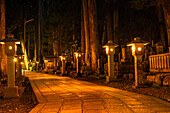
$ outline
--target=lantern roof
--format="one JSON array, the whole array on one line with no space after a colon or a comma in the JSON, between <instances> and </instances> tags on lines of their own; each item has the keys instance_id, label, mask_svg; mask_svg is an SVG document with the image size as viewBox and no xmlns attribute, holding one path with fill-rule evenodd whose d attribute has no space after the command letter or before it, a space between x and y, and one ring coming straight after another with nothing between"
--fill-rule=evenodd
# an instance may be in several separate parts
<instances>
[{"instance_id":1,"label":"lantern roof","mask_svg":"<svg viewBox=\"0 0 170 113\"><path fill-rule=\"evenodd\" d=\"M82 50L78 50L75 52L73 53L84 53L80 51Z\"/></svg>"},{"instance_id":2,"label":"lantern roof","mask_svg":"<svg viewBox=\"0 0 170 113\"><path fill-rule=\"evenodd\" d=\"M119 45L112 42L114 41L110 40L109 40L107 44L102 47L104 48L113 46L111 47L118 47Z\"/></svg>"},{"instance_id":3,"label":"lantern roof","mask_svg":"<svg viewBox=\"0 0 170 113\"><path fill-rule=\"evenodd\" d=\"M17 51L16 54L17 55L23 55L25 54L21 51Z\"/></svg>"},{"instance_id":4,"label":"lantern roof","mask_svg":"<svg viewBox=\"0 0 170 113\"><path fill-rule=\"evenodd\" d=\"M150 44L149 43L148 41L141 40L141 38L139 37L138 37L134 38L134 39L131 43L127 44L127 46L131 46L135 44L140 43L146 45Z\"/></svg>"},{"instance_id":5,"label":"lantern roof","mask_svg":"<svg viewBox=\"0 0 170 113\"><path fill-rule=\"evenodd\" d=\"M1 44L5 44L3 42L20 42L18 39L14 38L14 35L10 34L6 37L9 37L2 40L0 40ZM18 44L20 43L16 43Z\"/></svg>"}]
</instances>

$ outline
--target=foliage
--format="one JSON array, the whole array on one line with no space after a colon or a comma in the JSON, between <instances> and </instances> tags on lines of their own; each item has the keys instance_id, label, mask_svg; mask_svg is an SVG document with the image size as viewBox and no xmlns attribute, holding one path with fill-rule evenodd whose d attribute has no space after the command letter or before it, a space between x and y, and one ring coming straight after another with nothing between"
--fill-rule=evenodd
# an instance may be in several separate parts
<instances>
[{"instance_id":1,"label":"foliage","mask_svg":"<svg viewBox=\"0 0 170 113\"><path fill-rule=\"evenodd\" d=\"M162 2L164 0L131 0L131 4L132 8L139 9L144 9L148 8L152 6L154 6Z\"/></svg>"},{"instance_id":2,"label":"foliage","mask_svg":"<svg viewBox=\"0 0 170 113\"><path fill-rule=\"evenodd\" d=\"M159 89L160 87L161 86L157 83L153 83L152 86L152 87L157 88Z\"/></svg>"},{"instance_id":3,"label":"foliage","mask_svg":"<svg viewBox=\"0 0 170 113\"><path fill-rule=\"evenodd\" d=\"M72 42L73 29L72 25L74 20L75 26L75 32L76 38L79 38L80 36L80 31L79 33L80 27L80 7L81 5L79 0L68 0L62 1L64 0L60 0L54 1L56 0L51 0L46 7L47 11L47 15L45 17L45 32L48 38L50 38L52 41L53 39L52 35L54 32L55 36L55 40L60 40L61 42L63 51L67 48L69 48L70 44L67 42Z\"/></svg>"}]
</instances>

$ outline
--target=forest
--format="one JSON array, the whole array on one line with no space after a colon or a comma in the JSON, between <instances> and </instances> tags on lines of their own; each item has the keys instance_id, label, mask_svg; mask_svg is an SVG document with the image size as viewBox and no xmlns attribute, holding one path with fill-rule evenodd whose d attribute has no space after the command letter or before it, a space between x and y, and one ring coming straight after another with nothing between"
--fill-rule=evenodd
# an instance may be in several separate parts
<instances>
[{"instance_id":1,"label":"forest","mask_svg":"<svg viewBox=\"0 0 170 113\"><path fill-rule=\"evenodd\" d=\"M164 47L164 52L168 52L168 47L170 47L170 31L169 22L170 18L169 13L170 13L168 0L23 0L0 0L0 9L1 13L0 18L0 39L4 39L7 34L14 34L14 37L21 40L22 49L26 50L25 56L27 53L28 60L33 60L42 62L43 56L48 55L53 55L57 57L63 53L65 53L73 55L73 51L80 50L84 53L84 57L82 61L84 63L90 68L95 72L97 68L97 60L101 58L104 53L102 47L104 45L110 40L119 45L117 52L117 54L120 52L121 48L131 41L132 41L134 37L140 37L144 40L151 42L155 44L161 41ZM6 73L5 65L6 57L4 52L4 48L0 45L0 63L1 75Z\"/></svg>"}]
</instances>

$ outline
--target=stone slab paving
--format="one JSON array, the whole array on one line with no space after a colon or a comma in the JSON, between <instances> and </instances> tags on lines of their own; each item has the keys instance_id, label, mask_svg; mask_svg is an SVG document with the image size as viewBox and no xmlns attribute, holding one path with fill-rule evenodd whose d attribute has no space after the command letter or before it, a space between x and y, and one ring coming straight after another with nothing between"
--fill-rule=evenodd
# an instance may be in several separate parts
<instances>
[{"instance_id":1,"label":"stone slab paving","mask_svg":"<svg viewBox=\"0 0 170 113\"><path fill-rule=\"evenodd\" d=\"M32 86L34 92L37 98L38 104L30 113L170 113L170 103L160 99L153 97L135 93L118 89L99 85L94 84L89 82L76 80L73 79L68 77L62 77L54 75L45 74L26 71L26 76L29 77L30 82Z\"/></svg>"}]
</instances>

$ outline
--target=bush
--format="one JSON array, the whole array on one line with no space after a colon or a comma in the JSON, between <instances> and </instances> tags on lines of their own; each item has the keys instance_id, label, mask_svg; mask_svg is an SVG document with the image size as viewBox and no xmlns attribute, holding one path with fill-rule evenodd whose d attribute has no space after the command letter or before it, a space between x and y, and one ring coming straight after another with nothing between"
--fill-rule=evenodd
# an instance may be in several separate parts
<instances>
[{"instance_id":1,"label":"bush","mask_svg":"<svg viewBox=\"0 0 170 113\"><path fill-rule=\"evenodd\" d=\"M149 81L145 81L144 84L146 86L151 87L153 83L154 82Z\"/></svg>"},{"instance_id":2,"label":"bush","mask_svg":"<svg viewBox=\"0 0 170 113\"><path fill-rule=\"evenodd\" d=\"M152 87L156 88L160 88L160 85L158 83L154 83L153 82Z\"/></svg>"}]
</instances>

